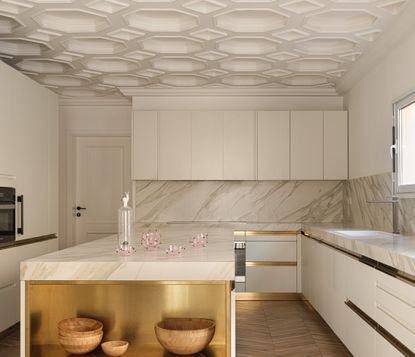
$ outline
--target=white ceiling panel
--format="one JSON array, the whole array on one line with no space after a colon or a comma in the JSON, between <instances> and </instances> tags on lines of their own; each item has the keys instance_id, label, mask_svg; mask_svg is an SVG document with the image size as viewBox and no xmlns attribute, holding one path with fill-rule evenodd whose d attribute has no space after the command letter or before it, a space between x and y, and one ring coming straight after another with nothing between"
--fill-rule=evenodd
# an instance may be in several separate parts
<instances>
[{"instance_id":1,"label":"white ceiling panel","mask_svg":"<svg viewBox=\"0 0 415 357\"><path fill-rule=\"evenodd\" d=\"M120 95L119 88L130 87L160 89L173 88L270 88L309 89L334 88L338 81L390 26L409 0L170 0L0 0L0 58L63 96L72 97L100 97L110 95Z\"/></svg>"}]
</instances>

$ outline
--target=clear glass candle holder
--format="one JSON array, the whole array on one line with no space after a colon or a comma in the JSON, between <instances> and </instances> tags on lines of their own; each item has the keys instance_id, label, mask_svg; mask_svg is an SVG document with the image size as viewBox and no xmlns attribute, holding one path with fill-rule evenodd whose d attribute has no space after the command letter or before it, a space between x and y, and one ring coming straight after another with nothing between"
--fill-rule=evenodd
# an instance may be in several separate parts
<instances>
[{"instance_id":1,"label":"clear glass candle holder","mask_svg":"<svg viewBox=\"0 0 415 357\"><path fill-rule=\"evenodd\" d=\"M161 236L160 232L156 229L157 230L150 230L147 232L143 233L141 241L141 245L147 250L153 250L158 249L161 243Z\"/></svg>"},{"instance_id":2,"label":"clear glass candle holder","mask_svg":"<svg viewBox=\"0 0 415 357\"><path fill-rule=\"evenodd\" d=\"M204 233L200 233L195 236L194 236L190 242L193 247L195 248L206 247L208 243L208 234Z\"/></svg>"},{"instance_id":3,"label":"clear glass candle holder","mask_svg":"<svg viewBox=\"0 0 415 357\"><path fill-rule=\"evenodd\" d=\"M186 248L184 246L178 245L169 245L167 249L166 250L166 254L173 256L178 256L182 254Z\"/></svg>"}]
</instances>

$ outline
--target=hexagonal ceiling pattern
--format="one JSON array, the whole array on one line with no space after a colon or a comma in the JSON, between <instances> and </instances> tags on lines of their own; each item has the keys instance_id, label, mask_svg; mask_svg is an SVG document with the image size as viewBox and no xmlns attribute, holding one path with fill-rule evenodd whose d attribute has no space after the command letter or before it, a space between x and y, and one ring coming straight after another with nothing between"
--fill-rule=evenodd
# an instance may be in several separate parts
<instances>
[{"instance_id":1,"label":"hexagonal ceiling pattern","mask_svg":"<svg viewBox=\"0 0 415 357\"><path fill-rule=\"evenodd\" d=\"M120 88L130 87L143 88L299 88L335 88L336 83L371 45L389 28L410 0L24 0L0 0L0 59L65 97L96 97L121 95Z\"/></svg>"}]
</instances>

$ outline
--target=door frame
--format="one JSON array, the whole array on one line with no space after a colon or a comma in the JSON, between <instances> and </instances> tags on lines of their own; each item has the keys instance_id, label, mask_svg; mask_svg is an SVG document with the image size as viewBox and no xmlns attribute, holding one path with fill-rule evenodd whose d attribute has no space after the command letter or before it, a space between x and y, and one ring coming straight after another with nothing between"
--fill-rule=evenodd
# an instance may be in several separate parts
<instances>
[{"instance_id":1,"label":"door frame","mask_svg":"<svg viewBox=\"0 0 415 357\"><path fill-rule=\"evenodd\" d=\"M76 142L77 138L86 137L96 138L109 137L107 138L116 137L124 137L131 138L131 132L116 130L112 131L95 129L93 130L76 130L67 132L66 137L66 191L65 189L66 198L65 213L64 213L66 229L65 228L66 235L65 246L68 247L75 245L77 241L73 238L74 226L74 218L72 210L73 206L72 198L76 192L75 181L76 183ZM134 202L134 192L132 194L132 202ZM134 191L134 183L131 188Z\"/></svg>"}]
</instances>

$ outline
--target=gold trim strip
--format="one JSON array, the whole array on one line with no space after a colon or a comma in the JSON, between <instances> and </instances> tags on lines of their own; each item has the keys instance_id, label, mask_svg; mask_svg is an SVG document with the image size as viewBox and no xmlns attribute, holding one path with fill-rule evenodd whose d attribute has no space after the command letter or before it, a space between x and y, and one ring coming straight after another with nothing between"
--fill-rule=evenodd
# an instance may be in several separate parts
<instances>
[{"instance_id":1,"label":"gold trim strip","mask_svg":"<svg viewBox=\"0 0 415 357\"><path fill-rule=\"evenodd\" d=\"M266 235L275 236L282 236L291 235L296 236L301 232L297 231L246 231L245 234L247 236L268 236Z\"/></svg>"},{"instance_id":2,"label":"gold trim strip","mask_svg":"<svg viewBox=\"0 0 415 357\"><path fill-rule=\"evenodd\" d=\"M297 266L297 262L290 261L282 262L275 262L263 261L265 262L259 261L248 261L250 262L246 262L246 266L249 267L268 266Z\"/></svg>"},{"instance_id":3,"label":"gold trim strip","mask_svg":"<svg viewBox=\"0 0 415 357\"><path fill-rule=\"evenodd\" d=\"M16 247L42 242L49 240L56 239L58 238L56 234L51 234L53 235L48 235L31 238L24 239L20 240L16 240L11 242L3 243L0 244L0 250L13 248Z\"/></svg>"},{"instance_id":4,"label":"gold trim strip","mask_svg":"<svg viewBox=\"0 0 415 357\"><path fill-rule=\"evenodd\" d=\"M143 280L139 281L131 280L67 280L29 280L25 282L31 285L226 285L234 280L202 280L198 281L192 280L187 281L185 280L176 281L170 280L161 281Z\"/></svg>"},{"instance_id":5,"label":"gold trim strip","mask_svg":"<svg viewBox=\"0 0 415 357\"><path fill-rule=\"evenodd\" d=\"M236 300L239 301L296 301L305 300L303 295L300 293L266 293L244 292L237 292L236 295Z\"/></svg>"}]
</instances>

